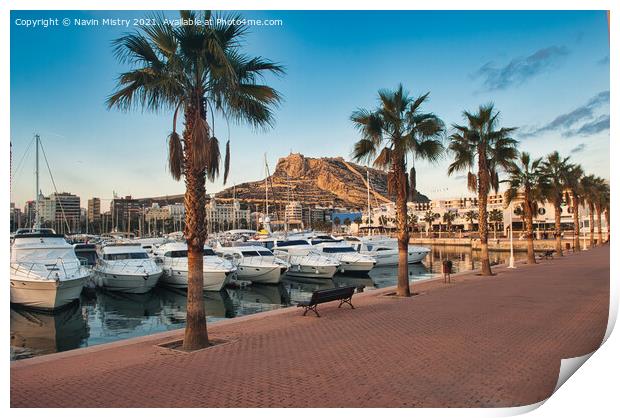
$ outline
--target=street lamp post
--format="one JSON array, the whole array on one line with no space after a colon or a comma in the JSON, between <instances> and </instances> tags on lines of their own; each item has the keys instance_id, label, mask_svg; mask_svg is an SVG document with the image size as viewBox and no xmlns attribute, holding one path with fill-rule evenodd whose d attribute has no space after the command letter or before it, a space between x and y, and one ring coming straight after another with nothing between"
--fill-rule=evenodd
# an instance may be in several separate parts
<instances>
[{"instance_id":1,"label":"street lamp post","mask_svg":"<svg viewBox=\"0 0 620 418\"><path fill-rule=\"evenodd\" d=\"M508 268L512 269L516 268L514 262L514 257L513 236L513 222L512 218L513 210L513 205L511 201L510 210L510 251L509 264Z\"/></svg>"}]
</instances>

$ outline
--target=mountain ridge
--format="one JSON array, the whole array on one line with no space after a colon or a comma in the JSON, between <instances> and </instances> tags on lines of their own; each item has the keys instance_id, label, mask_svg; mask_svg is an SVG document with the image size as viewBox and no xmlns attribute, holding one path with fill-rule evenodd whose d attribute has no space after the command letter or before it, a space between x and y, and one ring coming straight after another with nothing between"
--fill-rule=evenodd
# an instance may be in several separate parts
<instances>
[{"instance_id":1,"label":"mountain ridge","mask_svg":"<svg viewBox=\"0 0 620 418\"><path fill-rule=\"evenodd\" d=\"M367 169L370 182L370 202L372 206L393 201L387 190L387 172L345 161L343 157L307 157L299 153L292 153L279 159L273 173L267 178L269 199L269 204L285 204L291 201L298 201L304 206L310 206L343 207L351 209L362 209L367 206L368 192L366 177ZM265 179L242 183L216 193L216 199L221 200L231 200L234 196L241 201L259 206L264 206L265 196ZM415 201L427 202L428 198L419 192Z\"/></svg>"}]
</instances>

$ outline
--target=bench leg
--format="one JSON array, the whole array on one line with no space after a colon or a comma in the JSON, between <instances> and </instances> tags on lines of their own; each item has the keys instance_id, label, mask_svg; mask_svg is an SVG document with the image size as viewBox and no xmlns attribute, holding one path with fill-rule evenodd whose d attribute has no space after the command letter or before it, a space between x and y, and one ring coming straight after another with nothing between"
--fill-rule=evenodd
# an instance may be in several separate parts
<instances>
[{"instance_id":1,"label":"bench leg","mask_svg":"<svg viewBox=\"0 0 620 418\"><path fill-rule=\"evenodd\" d=\"M314 312L317 317L320 317L320 315L318 312L317 305L315 305L306 307L305 308L303 315L304 316L306 316L307 312L311 310L312 311Z\"/></svg>"},{"instance_id":2,"label":"bench leg","mask_svg":"<svg viewBox=\"0 0 620 418\"><path fill-rule=\"evenodd\" d=\"M355 308L352 304L352 297L348 297L350 298L343 299L341 300L339 306L338 304L338 308L339 308L345 303L349 305L352 309L356 309Z\"/></svg>"}]
</instances>

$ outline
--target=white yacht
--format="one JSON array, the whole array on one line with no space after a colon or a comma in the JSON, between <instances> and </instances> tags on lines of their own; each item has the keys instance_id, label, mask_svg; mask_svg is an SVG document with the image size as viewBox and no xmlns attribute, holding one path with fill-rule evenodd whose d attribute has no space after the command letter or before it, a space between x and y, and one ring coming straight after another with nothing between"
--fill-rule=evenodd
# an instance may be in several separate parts
<instances>
[{"instance_id":1,"label":"white yacht","mask_svg":"<svg viewBox=\"0 0 620 418\"><path fill-rule=\"evenodd\" d=\"M333 278L341 264L331 258L321 255L308 241L303 239L285 240L279 240L273 239L265 239L261 242L269 249L272 249L276 256L290 265L287 276L299 277L329 279Z\"/></svg>"},{"instance_id":2,"label":"white yacht","mask_svg":"<svg viewBox=\"0 0 620 418\"><path fill-rule=\"evenodd\" d=\"M132 242L141 246L148 254L152 254L155 249L169 241L168 239L161 237L153 237L151 238L139 238L132 241Z\"/></svg>"},{"instance_id":3,"label":"white yacht","mask_svg":"<svg viewBox=\"0 0 620 418\"><path fill-rule=\"evenodd\" d=\"M11 248L10 273L10 303L18 304L33 308L51 310L62 307L79 298L85 281L91 273L90 269L83 265L76 255L73 246L66 241L63 235L57 234L51 229L20 230L14 236Z\"/></svg>"},{"instance_id":4,"label":"white yacht","mask_svg":"<svg viewBox=\"0 0 620 418\"><path fill-rule=\"evenodd\" d=\"M114 244L103 246L100 251L100 257L94 269L97 285L113 291L119 291L129 293L146 293L155 286L162 275L162 269L148 255L145 249L138 244L128 243Z\"/></svg>"},{"instance_id":5,"label":"white yacht","mask_svg":"<svg viewBox=\"0 0 620 418\"><path fill-rule=\"evenodd\" d=\"M313 240L310 242L326 256L340 262L340 271L344 273L350 272L363 273L368 273L377 264L377 260L369 255L357 252L352 246L345 242L339 241L327 240L323 241L319 240Z\"/></svg>"},{"instance_id":6,"label":"white yacht","mask_svg":"<svg viewBox=\"0 0 620 418\"><path fill-rule=\"evenodd\" d=\"M378 266L389 266L398 265L399 261L399 256L398 243L397 239L384 236L368 236L366 237L346 237L346 241L357 251L361 254L373 257L376 261ZM431 251L428 247L413 246L409 245L407 257L409 264L420 263L427 255Z\"/></svg>"},{"instance_id":7,"label":"white yacht","mask_svg":"<svg viewBox=\"0 0 620 418\"><path fill-rule=\"evenodd\" d=\"M161 283L168 286L178 288L187 288L188 284L188 257L187 244L180 242L173 242L162 245L154 250L153 255L156 261L162 268L164 273L161 279ZM205 245L203 256L203 290L208 291L220 291L232 278L236 270L232 263L217 256L213 250L209 247Z\"/></svg>"},{"instance_id":8,"label":"white yacht","mask_svg":"<svg viewBox=\"0 0 620 418\"><path fill-rule=\"evenodd\" d=\"M215 253L223 258L231 261L237 267L236 276L238 279L250 281L254 283L259 283L276 284L280 282L282 276L285 274L289 267L288 263L274 256L272 252L266 248L261 246L239 246L235 247L219 247L215 248Z\"/></svg>"}]
</instances>

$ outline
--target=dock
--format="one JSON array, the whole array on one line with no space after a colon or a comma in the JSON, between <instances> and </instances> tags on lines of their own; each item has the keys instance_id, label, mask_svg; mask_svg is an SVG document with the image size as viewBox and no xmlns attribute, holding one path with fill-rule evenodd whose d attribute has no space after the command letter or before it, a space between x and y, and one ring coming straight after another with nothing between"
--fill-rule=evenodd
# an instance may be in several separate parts
<instances>
[{"instance_id":1,"label":"dock","mask_svg":"<svg viewBox=\"0 0 620 418\"><path fill-rule=\"evenodd\" d=\"M337 308L337 302L320 305L321 317L302 316L302 310L294 307L209 324L209 337L222 343L188 354L159 346L183 337L179 330L13 362L11 366L10 407L505 407L529 405L550 397L557 382L561 359L585 355L600 347L608 323L610 271L609 245L528 265L519 263L515 270L494 266L495 277L484 277L471 272L454 275L451 285L439 278L412 285L417 296L399 299L390 295L395 289L378 289L355 294L352 301L357 309Z\"/></svg>"}]
</instances>

